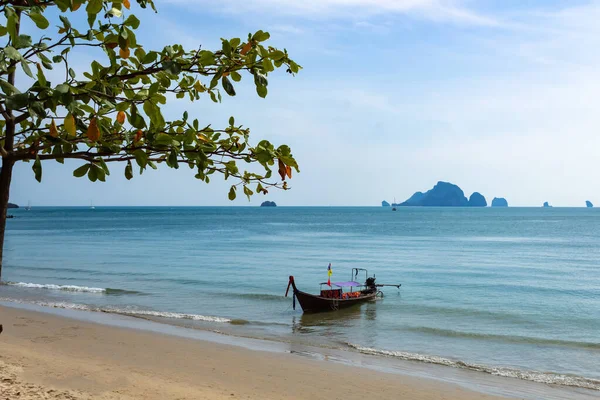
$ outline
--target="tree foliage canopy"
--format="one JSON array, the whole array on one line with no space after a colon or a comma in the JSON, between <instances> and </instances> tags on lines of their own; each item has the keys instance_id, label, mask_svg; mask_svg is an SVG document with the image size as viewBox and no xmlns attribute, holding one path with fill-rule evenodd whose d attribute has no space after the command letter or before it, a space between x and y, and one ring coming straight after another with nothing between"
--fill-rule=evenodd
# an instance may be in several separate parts
<instances>
[{"instance_id":1,"label":"tree foliage canopy","mask_svg":"<svg viewBox=\"0 0 600 400\"><path fill-rule=\"evenodd\" d=\"M155 51L144 48L136 36L140 21L131 11L130 0L0 0L0 10L5 20L0 22L0 34L6 41L0 52L0 147L3 164L21 161L31 162L36 179L42 180L42 160L80 159L86 162L72 173L77 177L87 176L91 181L105 181L110 172L107 163L123 161L125 178L131 179L135 172L165 164L172 168L187 166L195 170L197 179L208 182L215 172L234 179L228 198L234 200L238 186L248 198L256 192L266 193L271 186L287 189L287 180L298 167L288 145L275 146L266 139L250 144L249 130L230 118L228 126L217 128L184 112L177 120L167 120L161 111L170 96L195 101L205 97L219 103L223 95L236 96L236 84L245 76L252 78L258 95L265 98L268 90L268 74L280 68L293 75L302 68L288 57L287 51L268 46L269 33L259 31L244 38L222 39L222 47L214 51L201 48L190 50L177 43ZM95 48L101 59L94 60L87 71L76 71L69 64L69 57L74 51ZM133 7L156 8L152 0L137 0ZM24 34L20 28L26 18L36 26ZM25 85L15 84L15 75L22 72L24 79L18 79ZM65 76L57 82L50 82L50 77ZM76 23L87 20L87 25L76 27ZM46 16L57 15L51 23ZM271 174L276 169L281 180ZM52 13L46 12L51 8L59 8ZM252 164L263 168L250 168Z\"/></svg>"}]
</instances>

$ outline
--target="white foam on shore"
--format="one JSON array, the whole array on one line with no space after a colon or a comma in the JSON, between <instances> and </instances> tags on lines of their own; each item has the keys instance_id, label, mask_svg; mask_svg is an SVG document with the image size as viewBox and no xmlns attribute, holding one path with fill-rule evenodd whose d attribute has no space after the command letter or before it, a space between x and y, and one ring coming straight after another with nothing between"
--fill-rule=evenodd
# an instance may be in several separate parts
<instances>
[{"instance_id":1,"label":"white foam on shore","mask_svg":"<svg viewBox=\"0 0 600 400\"><path fill-rule=\"evenodd\" d=\"M180 319L186 319L198 321L215 322L224 323L228 323L232 321L231 319L221 317L207 316L195 314L180 313L170 312L165 312L145 310L118 310L114 311L109 311L112 312L126 315L143 316L149 316L165 318Z\"/></svg>"},{"instance_id":2,"label":"white foam on shore","mask_svg":"<svg viewBox=\"0 0 600 400\"><path fill-rule=\"evenodd\" d=\"M51 290L57 290L73 292L101 293L106 293L107 289L81 286L69 285L43 284L30 283L20 282L3 282L4 285L21 287L26 288L44 289Z\"/></svg>"},{"instance_id":3,"label":"white foam on shore","mask_svg":"<svg viewBox=\"0 0 600 400\"><path fill-rule=\"evenodd\" d=\"M227 318L194 314L154 311L150 310L130 309L111 308L95 307L87 305L64 302L27 301L8 298L0 298L0 301L5 301L17 303L33 304L44 307L97 312L117 314L131 316L146 316L173 319L185 319L199 321L222 323L229 323L233 320Z\"/></svg>"},{"instance_id":4,"label":"white foam on shore","mask_svg":"<svg viewBox=\"0 0 600 400\"><path fill-rule=\"evenodd\" d=\"M473 364L458 360L452 360L447 358L400 351L393 351L383 350L360 346L352 343L345 343L350 347L364 354L393 357L409 361L416 361L487 373L492 375L519 379L541 383L575 387L596 390L600 390L600 380L571 375L560 374L548 372L528 371L512 368L487 366L485 365Z\"/></svg>"}]
</instances>

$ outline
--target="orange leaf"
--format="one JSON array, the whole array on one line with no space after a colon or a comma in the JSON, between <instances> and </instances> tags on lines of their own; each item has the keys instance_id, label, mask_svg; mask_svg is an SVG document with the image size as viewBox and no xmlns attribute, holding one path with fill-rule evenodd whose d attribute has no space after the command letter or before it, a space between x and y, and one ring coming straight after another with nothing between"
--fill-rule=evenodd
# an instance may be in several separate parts
<instances>
[{"instance_id":1,"label":"orange leaf","mask_svg":"<svg viewBox=\"0 0 600 400\"><path fill-rule=\"evenodd\" d=\"M142 130L138 130L136 133L135 138L135 142L139 142L141 139L143 135L143 134Z\"/></svg>"},{"instance_id":2,"label":"orange leaf","mask_svg":"<svg viewBox=\"0 0 600 400\"><path fill-rule=\"evenodd\" d=\"M252 47L252 43L251 42L247 42L242 48L240 52L241 55L244 55L248 53Z\"/></svg>"},{"instance_id":3,"label":"orange leaf","mask_svg":"<svg viewBox=\"0 0 600 400\"><path fill-rule=\"evenodd\" d=\"M286 175L286 166L281 159L278 159L278 172L281 177L282 180L285 181Z\"/></svg>"},{"instance_id":4,"label":"orange leaf","mask_svg":"<svg viewBox=\"0 0 600 400\"><path fill-rule=\"evenodd\" d=\"M125 112L123 111L119 111L117 115L116 120L120 125L124 124L126 116Z\"/></svg>"},{"instance_id":5,"label":"orange leaf","mask_svg":"<svg viewBox=\"0 0 600 400\"><path fill-rule=\"evenodd\" d=\"M101 134L100 130L98 126L96 117L95 117L91 119L87 132L87 136L90 140L95 142L99 140L101 136Z\"/></svg>"},{"instance_id":6,"label":"orange leaf","mask_svg":"<svg viewBox=\"0 0 600 400\"><path fill-rule=\"evenodd\" d=\"M120 49L119 53L121 58L128 59L130 55L130 51L128 47L127 49Z\"/></svg>"},{"instance_id":7,"label":"orange leaf","mask_svg":"<svg viewBox=\"0 0 600 400\"><path fill-rule=\"evenodd\" d=\"M290 166L286 166L286 174L291 180L292 176L292 170Z\"/></svg>"},{"instance_id":8,"label":"orange leaf","mask_svg":"<svg viewBox=\"0 0 600 400\"><path fill-rule=\"evenodd\" d=\"M123 3L123 5L126 9L130 9L130 1L128 0L123 0L122 5Z\"/></svg>"},{"instance_id":9,"label":"orange leaf","mask_svg":"<svg viewBox=\"0 0 600 400\"><path fill-rule=\"evenodd\" d=\"M54 119L52 119L49 129L50 136L54 137L58 137L58 132Z\"/></svg>"},{"instance_id":10,"label":"orange leaf","mask_svg":"<svg viewBox=\"0 0 600 400\"><path fill-rule=\"evenodd\" d=\"M104 45L108 48L113 49L117 47L117 43L115 42L110 42L112 43L107 43Z\"/></svg>"},{"instance_id":11,"label":"orange leaf","mask_svg":"<svg viewBox=\"0 0 600 400\"><path fill-rule=\"evenodd\" d=\"M73 1L73 3L70 10L75 11L80 8L81 4L82 3L80 3Z\"/></svg>"}]
</instances>

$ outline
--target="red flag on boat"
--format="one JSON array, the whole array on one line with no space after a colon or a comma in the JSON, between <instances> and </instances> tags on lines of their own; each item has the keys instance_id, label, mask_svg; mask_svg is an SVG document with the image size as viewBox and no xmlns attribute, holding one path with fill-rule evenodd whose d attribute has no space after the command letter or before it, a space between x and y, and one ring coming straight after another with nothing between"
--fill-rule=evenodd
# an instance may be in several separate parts
<instances>
[{"instance_id":1,"label":"red flag on boat","mask_svg":"<svg viewBox=\"0 0 600 400\"><path fill-rule=\"evenodd\" d=\"M331 278L332 272L331 267L331 263L329 263L328 270L328 279L327 283L331 288L330 276Z\"/></svg>"}]
</instances>

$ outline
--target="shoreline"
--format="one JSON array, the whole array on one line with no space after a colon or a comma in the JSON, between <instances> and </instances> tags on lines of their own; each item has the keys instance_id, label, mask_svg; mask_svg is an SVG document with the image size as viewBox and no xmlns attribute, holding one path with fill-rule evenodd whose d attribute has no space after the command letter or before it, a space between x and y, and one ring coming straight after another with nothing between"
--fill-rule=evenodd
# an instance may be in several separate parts
<instances>
[{"instance_id":1,"label":"shoreline","mask_svg":"<svg viewBox=\"0 0 600 400\"><path fill-rule=\"evenodd\" d=\"M38 390L80 390L75 399L102 394L103 398L153 398L139 391L137 381L151 377L152 385L156 379L167 379L161 386L161 398L173 398L183 385L194 387L181 398L205 398L214 399L238 397L249 398L289 398L288 386L294 387L294 398L324 398L327 391L344 398L363 398L375 390L381 395L386 392L389 398L397 398L397 393L404 393L409 399L481 399L524 398L585 399L594 397L594 393L563 388L457 370L452 368L407 362L403 363L355 353L334 351L315 351L305 346L222 335L217 333L173 326L130 317L98 314L82 311L45 309L21 304L0 305L0 323L4 324L4 331L0 337L0 356L3 377L10 370L22 371L19 387L29 384L40 385ZM145 372L131 383L128 379L116 386L101 382L114 382L118 377L136 375L141 369ZM221 375L241 377L224 386ZM105 366L102 380L94 378L99 364ZM60 370L55 370L52 360L61 359ZM384 387L376 386L369 382L385 382ZM177 363L184 360L185 372ZM39 364L48 368L29 368ZM349 388L343 383L354 382ZM218 368L222 375L213 373ZM70 378L56 379L57 375ZM199 378L203 385L197 386Z\"/></svg>"}]
</instances>

